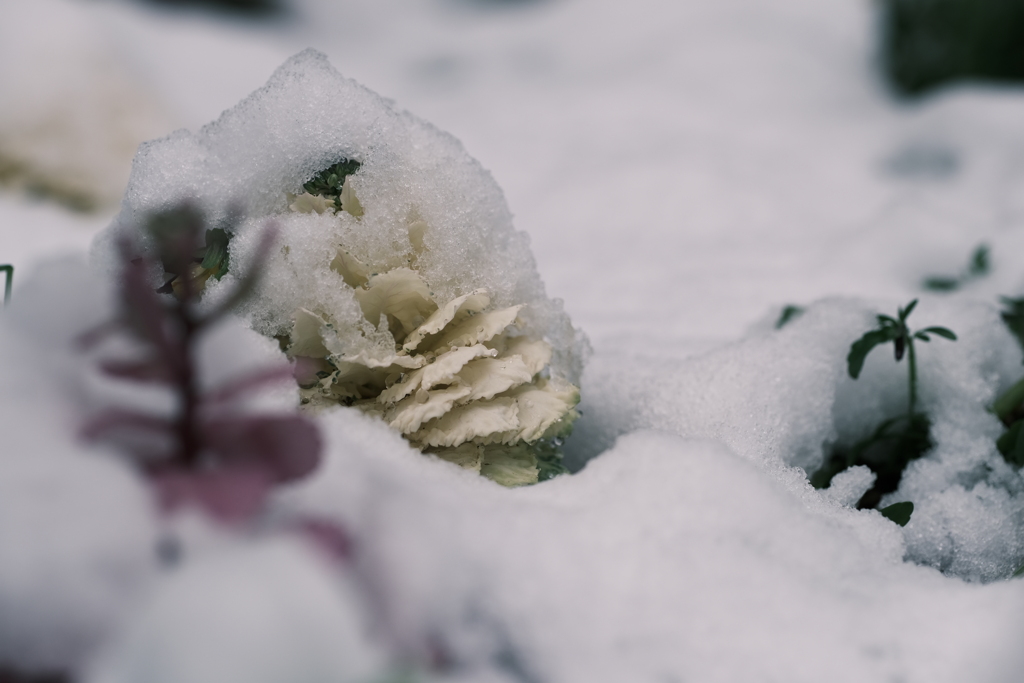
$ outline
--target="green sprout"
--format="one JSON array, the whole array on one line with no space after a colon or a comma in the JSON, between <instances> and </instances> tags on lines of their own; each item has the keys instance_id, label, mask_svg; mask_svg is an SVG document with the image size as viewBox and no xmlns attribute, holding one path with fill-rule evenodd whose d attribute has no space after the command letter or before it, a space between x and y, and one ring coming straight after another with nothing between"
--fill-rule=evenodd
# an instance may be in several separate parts
<instances>
[{"instance_id":1,"label":"green sprout","mask_svg":"<svg viewBox=\"0 0 1024 683\"><path fill-rule=\"evenodd\" d=\"M340 161L317 173L302 186L306 192L332 200L338 210L342 210L341 194L344 183L347 177L357 172L361 165L358 161L342 157Z\"/></svg>"},{"instance_id":2,"label":"green sprout","mask_svg":"<svg viewBox=\"0 0 1024 683\"><path fill-rule=\"evenodd\" d=\"M972 280L980 278L989 273L991 268L989 247L982 243L973 251L967 267L960 276L932 276L925 279L922 284L924 288L936 292L950 292L958 289Z\"/></svg>"},{"instance_id":3,"label":"green sprout","mask_svg":"<svg viewBox=\"0 0 1024 683\"><path fill-rule=\"evenodd\" d=\"M819 470L812 475L811 482L816 488L826 488L836 474L852 466L867 465L876 475L876 482L858 503L857 508L875 508L883 495L896 490L905 468L909 462L922 456L932 445L930 434L931 423L927 415L917 412L917 365L915 341L929 342L932 334L955 342L956 334L944 327L930 327L912 332L907 325L907 319L918 303L916 299L898 309L898 316L877 315L877 328L866 333L852 344L847 359L848 373L852 379L858 379L868 354L877 346L892 342L896 363L906 357L908 366L908 401L906 414L883 421L869 437L848 448L837 447ZM890 506L884 509L885 516L898 523L912 512L912 506L897 508Z\"/></svg>"},{"instance_id":4,"label":"green sprout","mask_svg":"<svg viewBox=\"0 0 1024 683\"><path fill-rule=\"evenodd\" d=\"M14 266L9 264L0 265L0 271L5 272L5 279L4 302L5 306L9 302L12 288Z\"/></svg>"}]
</instances>

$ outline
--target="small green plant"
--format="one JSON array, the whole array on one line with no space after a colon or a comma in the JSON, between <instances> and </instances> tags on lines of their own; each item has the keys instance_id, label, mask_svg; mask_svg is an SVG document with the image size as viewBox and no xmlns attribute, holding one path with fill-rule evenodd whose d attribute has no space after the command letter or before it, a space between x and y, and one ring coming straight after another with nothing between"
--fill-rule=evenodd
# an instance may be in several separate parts
<instances>
[{"instance_id":1,"label":"small green plant","mask_svg":"<svg viewBox=\"0 0 1024 683\"><path fill-rule=\"evenodd\" d=\"M5 306L9 302L11 293L14 268L13 265L5 264L0 266L0 271L5 272L5 279L4 302Z\"/></svg>"},{"instance_id":2,"label":"small green plant","mask_svg":"<svg viewBox=\"0 0 1024 683\"><path fill-rule=\"evenodd\" d=\"M882 496L897 489L905 466L912 460L919 458L932 446L929 417L917 411L917 369L915 341L929 342L932 334L955 342L956 334L944 327L930 327L912 332L907 325L907 319L918 303L916 299L899 309L897 318L878 314L876 328L866 333L852 344L847 359L848 373L852 379L858 379L868 354L877 346L892 342L895 360L899 363L906 355L908 368L908 403L906 413L882 422L870 436L849 448L837 447L826 459L823 465L810 479L815 488L826 488L838 472L857 465L867 465L876 475L875 485L858 501L857 508L876 508ZM885 515L897 523L905 516L909 520L908 508L889 506L883 512L891 512Z\"/></svg>"},{"instance_id":3,"label":"small green plant","mask_svg":"<svg viewBox=\"0 0 1024 683\"><path fill-rule=\"evenodd\" d=\"M342 210L342 190L347 177L357 172L361 165L357 160L343 158L338 162L317 173L302 186L306 192L313 195L320 196L333 201L338 211Z\"/></svg>"},{"instance_id":4,"label":"small green plant","mask_svg":"<svg viewBox=\"0 0 1024 683\"><path fill-rule=\"evenodd\" d=\"M923 287L931 291L940 292L948 292L956 290L973 280L987 275L991 270L989 246L981 244L973 251L967 267L959 276L930 276L923 281Z\"/></svg>"}]
</instances>

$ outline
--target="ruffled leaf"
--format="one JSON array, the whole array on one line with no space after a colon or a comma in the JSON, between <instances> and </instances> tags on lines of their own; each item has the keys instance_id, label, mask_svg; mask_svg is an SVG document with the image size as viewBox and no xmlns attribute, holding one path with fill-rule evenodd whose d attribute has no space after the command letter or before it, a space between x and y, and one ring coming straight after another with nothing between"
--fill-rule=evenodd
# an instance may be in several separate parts
<instances>
[{"instance_id":1,"label":"ruffled leaf","mask_svg":"<svg viewBox=\"0 0 1024 683\"><path fill-rule=\"evenodd\" d=\"M413 434L410 438L415 441L424 445L438 447L448 447L457 446L471 440L511 431L518 428L518 408L514 399L505 397L484 401L480 401L457 407Z\"/></svg>"},{"instance_id":2,"label":"ruffled leaf","mask_svg":"<svg viewBox=\"0 0 1024 683\"><path fill-rule=\"evenodd\" d=\"M413 351L427 336L439 333L448 325L453 322L457 324L470 315L480 312L490 304L490 298L485 289L478 289L471 293L452 300L437 310L421 325L406 338L402 348L408 352Z\"/></svg>"}]
</instances>

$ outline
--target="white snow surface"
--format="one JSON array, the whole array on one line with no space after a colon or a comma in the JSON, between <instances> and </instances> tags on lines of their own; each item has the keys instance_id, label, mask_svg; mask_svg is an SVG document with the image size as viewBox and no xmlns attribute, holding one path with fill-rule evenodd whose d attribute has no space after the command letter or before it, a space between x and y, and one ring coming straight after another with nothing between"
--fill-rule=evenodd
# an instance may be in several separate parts
<instances>
[{"instance_id":1,"label":"white snow surface","mask_svg":"<svg viewBox=\"0 0 1024 683\"><path fill-rule=\"evenodd\" d=\"M73 669L90 681L159 681L171 671L200 681L378 680L406 669L423 681L1017 681L1023 668L1024 582L1006 579L1024 560L1024 480L994 449L1001 426L985 407L1023 374L1020 349L999 321L997 297L1024 291L1024 95L1017 89L958 85L912 105L892 100L874 75L871 4L857 0L721 0L717 2L558 0L519 3L387 0L361 5L299 0L293 18L279 25L234 25L199 14L167 13L109 1L87 10L150 72L147 81L193 129L213 119L264 83L274 68L308 45L323 51L338 70L458 138L479 164L465 182L490 186L486 201L501 208L500 185L547 290L590 337L595 351L582 377L583 415L566 447L575 474L513 491L416 452L382 423L344 409L317 418L327 443L321 470L275 497L265 519L249 529L216 530L201 520L159 518L145 486L113 452L83 446L75 436L91 405L82 398L155 401L102 383L70 341L110 315L109 281L66 258L27 273L58 247L79 248L103 222L0 194L0 257L17 265L13 303L0 317L0 660L25 670ZM918 344L921 406L932 416L935 449L911 466L888 502L914 501L913 520L902 529L875 512L850 509L871 478L852 470L821 492L805 480L829 444L856 440L906 403L905 369L883 348L871 353L859 381L845 376L848 345L884 314L918 296L913 326L947 325L960 339ZM235 321L212 343L206 368L262 366L276 357L273 348ZM333 565L297 539L294 521L323 519L349 530L354 559ZM992 247L993 272L952 295L924 294L921 277L958 272L980 241ZM227 177L213 164L194 171L195 187L218 200L265 168ZM225 117L219 130L251 133L237 155L281 148ZM174 568L158 563L157 546L170 535L185 549ZM807 310L780 331L772 324L790 302ZM523 239L513 263L539 288ZM163 201L159 181L151 181L146 202ZM196 134L175 133L165 145L197 140ZM147 203L129 195L122 216ZM182 174L166 184L177 193L187 180ZM26 13L20 0L3 11Z\"/></svg>"}]
</instances>

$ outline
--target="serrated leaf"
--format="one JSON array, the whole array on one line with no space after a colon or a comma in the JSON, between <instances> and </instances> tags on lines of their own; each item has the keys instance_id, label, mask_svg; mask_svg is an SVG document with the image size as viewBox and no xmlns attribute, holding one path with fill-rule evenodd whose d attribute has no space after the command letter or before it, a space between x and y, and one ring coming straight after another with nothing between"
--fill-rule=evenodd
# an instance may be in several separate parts
<instances>
[{"instance_id":1,"label":"serrated leaf","mask_svg":"<svg viewBox=\"0 0 1024 683\"><path fill-rule=\"evenodd\" d=\"M910 521L914 508L914 503L907 501L893 504L879 510L882 516L892 521L901 527L905 526Z\"/></svg>"}]
</instances>

